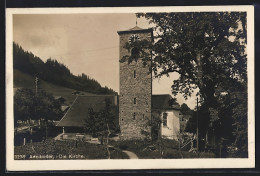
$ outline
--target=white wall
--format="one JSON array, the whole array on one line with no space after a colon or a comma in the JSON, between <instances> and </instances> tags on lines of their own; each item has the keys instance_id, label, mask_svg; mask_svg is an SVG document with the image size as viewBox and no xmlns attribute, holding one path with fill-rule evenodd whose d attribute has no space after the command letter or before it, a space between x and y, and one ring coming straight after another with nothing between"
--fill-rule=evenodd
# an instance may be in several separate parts
<instances>
[{"instance_id":1,"label":"white wall","mask_svg":"<svg viewBox=\"0 0 260 176\"><path fill-rule=\"evenodd\" d=\"M163 113L167 113L168 114L167 119L167 126L163 126L163 123L161 123L161 134L163 138L173 139L177 140L177 136L180 129L179 112L179 110L167 110L161 113L161 119L163 122Z\"/></svg>"}]
</instances>

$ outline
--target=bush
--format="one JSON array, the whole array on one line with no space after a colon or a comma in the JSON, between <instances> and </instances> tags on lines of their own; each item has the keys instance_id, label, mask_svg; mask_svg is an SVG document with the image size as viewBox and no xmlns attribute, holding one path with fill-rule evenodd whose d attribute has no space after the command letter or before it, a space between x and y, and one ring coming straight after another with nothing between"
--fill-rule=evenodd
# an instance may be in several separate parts
<instances>
[{"instance_id":1,"label":"bush","mask_svg":"<svg viewBox=\"0 0 260 176\"><path fill-rule=\"evenodd\" d=\"M163 157L163 158L167 159L180 158L181 158L181 156L178 150L173 149L169 149L165 151L164 150Z\"/></svg>"},{"instance_id":2,"label":"bush","mask_svg":"<svg viewBox=\"0 0 260 176\"><path fill-rule=\"evenodd\" d=\"M122 145L119 145L119 148L123 150L129 149L128 148L128 146L124 144L120 144Z\"/></svg>"},{"instance_id":3,"label":"bush","mask_svg":"<svg viewBox=\"0 0 260 176\"><path fill-rule=\"evenodd\" d=\"M199 154L200 158L214 158L217 156L212 152L202 152Z\"/></svg>"},{"instance_id":4,"label":"bush","mask_svg":"<svg viewBox=\"0 0 260 176\"><path fill-rule=\"evenodd\" d=\"M167 148L178 149L179 148L179 144L178 141L174 140L166 139L162 139L161 142L163 146ZM159 142L160 144L160 141L156 142L158 143Z\"/></svg>"}]
</instances>

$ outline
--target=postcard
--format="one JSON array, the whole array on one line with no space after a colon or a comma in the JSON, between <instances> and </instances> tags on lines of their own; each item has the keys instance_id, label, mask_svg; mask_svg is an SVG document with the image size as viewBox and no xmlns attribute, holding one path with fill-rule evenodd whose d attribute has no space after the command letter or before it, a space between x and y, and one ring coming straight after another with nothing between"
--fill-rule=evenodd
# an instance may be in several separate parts
<instances>
[{"instance_id":1,"label":"postcard","mask_svg":"<svg viewBox=\"0 0 260 176\"><path fill-rule=\"evenodd\" d=\"M171 7L162 7L50 8L6 8L6 162L8 171L42 171L55 170L60 171L81 170L169 169L226 168L255 168L255 162L254 44L254 6L195 6Z\"/></svg>"}]
</instances>

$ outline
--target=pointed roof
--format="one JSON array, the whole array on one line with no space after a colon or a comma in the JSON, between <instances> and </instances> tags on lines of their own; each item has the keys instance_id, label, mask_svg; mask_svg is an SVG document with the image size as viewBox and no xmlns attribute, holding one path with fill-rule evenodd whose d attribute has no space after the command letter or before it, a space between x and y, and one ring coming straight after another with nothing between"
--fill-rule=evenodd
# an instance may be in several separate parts
<instances>
[{"instance_id":1,"label":"pointed roof","mask_svg":"<svg viewBox=\"0 0 260 176\"><path fill-rule=\"evenodd\" d=\"M152 28L144 29L141 28L137 26L134 27L128 30L121 31L117 31L118 34L121 35L119 34L130 33L138 33L149 32L153 33L153 29Z\"/></svg>"},{"instance_id":2,"label":"pointed roof","mask_svg":"<svg viewBox=\"0 0 260 176\"><path fill-rule=\"evenodd\" d=\"M128 30L134 31L137 30L144 30L144 29L137 26L134 27Z\"/></svg>"},{"instance_id":3,"label":"pointed roof","mask_svg":"<svg viewBox=\"0 0 260 176\"><path fill-rule=\"evenodd\" d=\"M180 105L176 102L175 101L172 105L170 102L171 99L172 101L172 96L168 94L159 94L157 95L152 95L152 110L162 110L171 109L175 109L179 110L180 109Z\"/></svg>"}]
</instances>

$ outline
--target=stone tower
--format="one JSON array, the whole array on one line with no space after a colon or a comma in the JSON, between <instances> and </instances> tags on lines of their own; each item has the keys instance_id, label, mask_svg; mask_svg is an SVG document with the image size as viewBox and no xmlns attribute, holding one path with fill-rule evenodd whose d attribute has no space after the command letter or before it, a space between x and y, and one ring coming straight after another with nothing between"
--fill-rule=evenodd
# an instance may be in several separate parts
<instances>
[{"instance_id":1,"label":"stone tower","mask_svg":"<svg viewBox=\"0 0 260 176\"><path fill-rule=\"evenodd\" d=\"M140 58L138 61L134 61L128 65L128 61L120 62L120 85L119 108L119 121L121 133L123 139L141 139L145 137L150 137L151 130L148 124L151 119L151 109L152 87L152 74L148 72L151 65L151 61L144 67ZM117 31L120 39L120 58L126 55L130 55L134 52L135 48L132 48L130 52L124 47L127 42L131 42L131 40L141 40L145 39L149 41L153 41L153 36L152 29L142 29L137 26L129 30L123 31Z\"/></svg>"}]
</instances>

